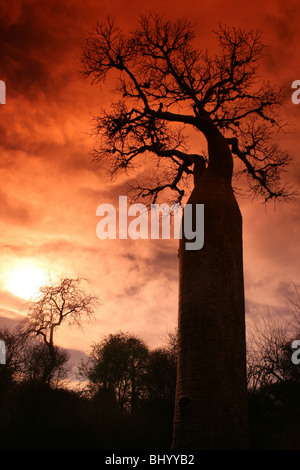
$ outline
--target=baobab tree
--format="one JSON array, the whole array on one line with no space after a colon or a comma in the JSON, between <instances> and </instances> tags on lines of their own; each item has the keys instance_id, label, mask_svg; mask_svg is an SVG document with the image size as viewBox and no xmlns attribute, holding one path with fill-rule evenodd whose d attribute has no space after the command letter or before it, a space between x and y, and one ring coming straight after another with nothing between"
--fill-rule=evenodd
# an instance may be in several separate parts
<instances>
[{"instance_id":1,"label":"baobab tree","mask_svg":"<svg viewBox=\"0 0 300 470\"><path fill-rule=\"evenodd\" d=\"M121 171L134 170L144 164L147 170L152 162L152 172L130 184L130 193L150 204L167 198L177 203L204 204L204 247L197 251L186 250L184 233L179 245L179 299L177 384L172 448L177 449L229 449L248 448L244 288L243 275L242 218L233 187L233 162L235 178L246 176L250 195L259 196L267 201L290 197L293 189L282 183L280 175L290 161L290 156L277 145L275 135L284 128L277 115L278 108L284 101L283 90L258 80L258 66L264 47L261 32L248 31L220 25L216 33L220 48L219 54L212 57L206 51L197 49L194 44L195 28L186 20L170 22L155 14L141 17L136 29L126 35L111 18L98 25L88 38L83 53L83 74L95 84L103 84L109 76L111 85L115 80L114 103L96 118L95 133L99 140L93 156L97 161L107 164L112 176Z\"/></svg>"}]
</instances>

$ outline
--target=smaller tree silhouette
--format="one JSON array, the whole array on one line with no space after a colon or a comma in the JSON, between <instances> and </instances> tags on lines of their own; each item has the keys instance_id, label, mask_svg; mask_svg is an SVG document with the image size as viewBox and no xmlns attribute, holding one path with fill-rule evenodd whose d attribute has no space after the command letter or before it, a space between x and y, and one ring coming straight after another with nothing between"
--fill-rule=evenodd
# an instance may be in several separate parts
<instances>
[{"instance_id":1,"label":"smaller tree silhouette","mask_svg":"<svg viewBox=\"0 0 300 470\"><path fill-rule=\"evenodd\" d=\"M248 373L249 413L252 445L252 449L299 449L299 433L300 411L299 401L300 385L300 367L298 363L299 351L293 345L294 341L300 339L300 305L299 286L294 286L294 292L287 297L286 308L282 314L278 311L266 309L266 312L260 312L253 323L248 326Z\"/></svg>"},{"instance_id":2,"label":"smaller tree silhouette","mask_svg":"<svg viewBox=\"0 0 300 470\"><path fill-rule=\"evenodd\" d=\"M173 351L165 348L157 348L149 353L146 378L147 399L164 402L165 402L174 406L176 378L176 355L174 355Z\"/></svg>"},{"instance_id":3,"label":"smaller tree silhouette","mask_svg":"<svg viewBox=\"0 0 300 470\"><path fill-rule=\"evenodd\" d=\"M0 330L0 338L4 341L6 350L6 359L5 364L0 364L0 398L4 391L8 390L13 384L19 375L22 368L22 354L26 340L23 336L18 335L15 331L11 331L5 327Z\"/></svg>"},{"instance_id":4,"label":"smaller tree silhouette","mask_svg":"<svg viewBox=\"0 0 300 470\"><path fill-rule=\"evenodd\" d=\"M122 409L130 409L133 413L137 408L138 403L143 393L149 353L148 348L144 342L133 335L126 333L120 332L115 334L111 334L98 343L93 345L91 350L90 359L86 364L82 364L80 368L80 375L88 379L92 389L95 394L100 391L104 391L112 394Z\"/></svg>"},{"instance_id":5,"label":"smaller tree silhouette","mask_svg":"<svg viewBox=\"0 0 300 470\"><path fill-rule=\"evenodd\" d=\"M9 390L15 384L23 382L40 382L44 374L45 370L49 365L50 359L49 351L47 345L38 337L28 336L22 333L17 325L16 329L12 330L4 329L0 329L0 336L5 339L6 351L7 351L5 364L0 365L0 393ZM69 358L68 352L61 348L55 347L55 364L49 374L47 382L51 385L57 385L62 383L62 380L66 378L68 371L66 364Z\"/></svg>"},{"instance_id":6,"label":"smaller tree silhouette","mask_svg":"<svg viewBox=\"0 0 300 470\"><path fill-rule=\"evenodd\" d=\"M259 314L255 322L251 327L249 324L247 360L248 370L248 388L253 392L275 383L294 382L300 383L300 372L299 365L293 363L292 356L294 351L292 345L293 341L300 339L300 296L299 287L295 285L293 294L288 299L285 316L281 316L268 310L265 314Z\"/></svg>"},{"instance_id":7,"label":"smaller tree silhouette","mask_svg":"<svg viewBox=\"0 0 300 470\"><path fill-rule=\"evenodd\" d=\"M53 360L53 365L50 372L50 366L52 359L49 352L49 349L42 339L29 336L26 341L22 356L23 357L21 375L21 380L36 382L44 382L45 380L44 376L45 372L49 368L48 376L46 381L50 386L55 387L62 386L68 374L70 369L67 364L70 357L68 351L62 348L55 346L55 357Z\"/></svg>"},{"instance_id":8,"label":"smaller tree silhouette","mask_svg":"<svg viewBox=\"0 0 300 470\"><path fill-rule=\"evenodd\" d=\"M27 314L26 318L19 323L19 328L20 334L26 337L31 336L39 336L45 344L46 350L40 347L35 351L39 356L39 363L43 365L43 373L39 374L41 382L49 383L51 379L53 371L62 360L63 355L62 350L55 345L54 340L56 330L62 323L66 323L70 325L81 326L83 315L87 318L93 317L95 309L99 303L98 298L92 294L87 294L81 286L82 279L79 278L75 279L65 278L56 283L41 287L39 296L36 300L29 302L25 305L25 310Z\"/></svg>"},{"instance_id":9,"label":"smaller tree silhouette","mask_svg":"<svg viewBox=\"0 0 300 470\"><path fill-rule=\"evenodd\" d=\"M291 346L293 337L287 330L286 325L273 322L268 324L266 330L262 331L257 331L257 335L255 339L255 344L248 351L248 383L250 391L255 392L259 389L264 388L274 383L293 382L300 382L300 373L298 365L293 364L292 359L293 350Z\"/></svg>"}]
</instances>

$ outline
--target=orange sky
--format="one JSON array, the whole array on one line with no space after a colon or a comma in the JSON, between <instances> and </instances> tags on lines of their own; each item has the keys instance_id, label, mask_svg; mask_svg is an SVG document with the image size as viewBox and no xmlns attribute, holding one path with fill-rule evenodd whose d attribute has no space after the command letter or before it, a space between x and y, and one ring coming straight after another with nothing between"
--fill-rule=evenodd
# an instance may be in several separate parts
<instances>
[{"instance_id":1,"label":"orange sky","mask_svg":"<svg viewBox=\"0 0 300 470\"><path fill-rule=\"evenodd\" d=\"M23 300L8 291L6 284L10 271L21 265L33 265L55 274L88 279L87 289L99 295L102 304L93 323L84 325L84 331L62 327L58 339L59 345L87 352L92 343L101 340L104 335L120 330L137 334L153 346L162 345L167 333L177 325L177 241L139 240L100 241L96 236L96 209L99 204L109 202L124 193L124 177L111 183L104 173L92 162L90 154L95 142L88 134L92 128L91 117L111 99L79 76L81 50L88 32L108 15L114 16L124 28L134 27L140 14L150 10L165 14L172 19L184 16L196 23L198 47L215 47L215 39L211 33L220 22L249 29L258 27L263 30L265 42L269 45L261 70L262 76L284 85L289 96L293 80L300 79L300 5L298 0L237 2L233 0L191 1L139 1L70 0L64 1L12 0L1 5L0 16L1 78L7 84L7 105L0 105L1 184L0 189L0 326L10 325L10 319L16 319ZM300 284L299 261L299 201L278 204L275 212L271 203L267 208L262 204L244 199L239 201L244 217L244 260L247 318L267 305L272 309L283 310L287 296L291 295L292 283ZM293 105L289 98L283 112L293 124L289 133L282 138L282 146L294 156L294 165L286 176L289 181L300 184L300 106Z\"/></svg>"}]
</instances>

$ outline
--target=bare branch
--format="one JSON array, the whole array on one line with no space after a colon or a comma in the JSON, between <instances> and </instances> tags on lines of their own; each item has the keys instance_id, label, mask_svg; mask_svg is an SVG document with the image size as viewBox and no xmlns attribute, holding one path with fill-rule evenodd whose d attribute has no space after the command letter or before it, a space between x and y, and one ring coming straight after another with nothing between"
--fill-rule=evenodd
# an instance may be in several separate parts
<instances>
[{"instance_id":1,"label":"bare branch","mask_svg":"<svg viewBox=\"0 0 300 470\"><path fill-rule=\"evenodd\" d=\"M157 194L166 189L174 191L176 201L181 194L180 180L190 174L192 163L188 144L190 137L189 129L206 135L207 127L216 126L231 143L232 152L242 166L236 176L247 174L251 193L266 199L288 198L294 195L293 190L281 183L281 175L291 160L287 153L280 150L274 142L274 130L281 132L285 125L279 120L278 109L284 102L285 97L281 88L274 87L269 83L259 83L258 70L259 62L263 54L264 46L261 32L257 30L246 32L242 29L220 25L215 33L220 44L220 54L210 58L207 51L198 50L194 45L194 27L189 21L182 19L176 22L166 21L156 14L141 17L139 25L136 30L126 35L109 18L105 24L98 25L88 38L83 54L83 74L101 85L112 70L118 73L115 90L119 97L109 112L104 111L96 120L96 133L100 143L93 155L100 162L109 160L111 174L134 168L144 154L147 159L150 154L163 159L168 158L177 167L176 174L170 174L170 180L158 183L156 187L138 184L138 194L143 197L147 194L156 198ZM234 142L232 138L238 138L238 147Z\"/></svg>"},{"instance_id":2,"label":"bare branch","mask_svg":"<svg viewBox=\"0 0 300 470\"><path fill-rule=\"evenodd\" d=\"M27 315L20 323L19 327L20 331L23 335L34 335L41 336L43 340L50 348L54 348L54 331L66 318L69 325L75 325L80 326L82 317L85 316L89 318L93 317L94 310L100 304L96 296L86 293L80 286L81 279L70 279L66 278L61 280L59 283L41 287L40 290L40 296L34 301L29 302L25 305L24 309Z\"/></svg>"}]
</instances>

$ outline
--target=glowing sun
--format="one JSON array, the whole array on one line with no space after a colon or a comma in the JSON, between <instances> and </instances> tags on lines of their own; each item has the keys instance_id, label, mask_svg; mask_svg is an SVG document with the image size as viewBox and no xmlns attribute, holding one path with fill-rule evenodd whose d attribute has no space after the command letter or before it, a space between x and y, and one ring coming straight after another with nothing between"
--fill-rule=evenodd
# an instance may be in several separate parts
<instances>
[{"instance_id":1,"label":"glowing sun","mask_svg":"<svg viewBox=\"0 0 300 470\"><path fill-rule=\"evenodd\" d=\"M15 269L10 275L7 282L7 286L9 291L15 295L24 299L28 300L38 293L40 288L47 283L46 273L42 269L35 267L27 266L23 266Z\"/></svg>"}]
</instances>

